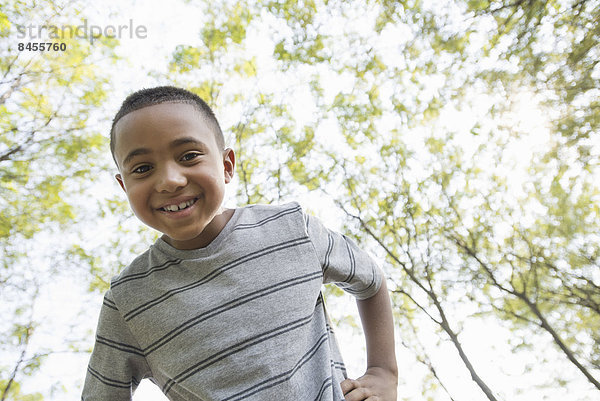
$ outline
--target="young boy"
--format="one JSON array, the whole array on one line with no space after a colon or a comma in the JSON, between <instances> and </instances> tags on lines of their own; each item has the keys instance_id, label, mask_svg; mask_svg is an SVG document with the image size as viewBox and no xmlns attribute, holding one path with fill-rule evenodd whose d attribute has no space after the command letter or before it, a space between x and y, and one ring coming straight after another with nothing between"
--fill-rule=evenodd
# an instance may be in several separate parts
<instances>
[{"instance_id":1,"label":"young boy","mask_svg":"<svg viewBox=\"0 0 600 401\"><path fill-rule=\"evenodd\" d=\"M158 385L170 400L202 401L223 400L396 400L397 372L394 350L392 314L384 278L374 262L349 239L327 229L315 218L304 213L296 203L279 206L254 205L235 209L222 208L225 186L233 179L235 160L233 149L225 148L223 135L213 112L199 97L185 90L172 87L157 87L136 92L127 98L114 119L111 131L111 150L119 171L116 178L125 193L136 216L143 222L164 234L114 279L104 299L97 330L96 342L89 365L81 400L130 401L133 392L143 378L149 378ZM348 379L323 303L321 285L332 281L356 297L366 338L368 358L366 374L357 380Z\"/></svg>"}]
</instances>

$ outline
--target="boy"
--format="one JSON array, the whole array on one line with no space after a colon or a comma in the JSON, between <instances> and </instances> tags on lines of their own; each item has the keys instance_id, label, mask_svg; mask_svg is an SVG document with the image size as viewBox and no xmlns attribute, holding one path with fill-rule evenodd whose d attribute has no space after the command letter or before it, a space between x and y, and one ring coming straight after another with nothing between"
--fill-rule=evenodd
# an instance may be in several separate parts
<instances>
[{"instance_id":1,"label":"boy","mask_svg":"<svg viewBox=\"0 0 600 401\"><path fill-rule=\"evenodd\" d=\"M128 97L115 117L111 130L111 150L119 171L115 178L125 192L136 217L164 235L113 280L104 300L97 329L96 343L89 364L81 400L128 401L142 378L151 378L171 400L353 400L396 400L397 379L391 308L382 274L369 257L347 238L324 228L316 218L305 215L297 203L280 206L255 205L234 209L222 208L225 186L233 178L235 163L234 150L225 147L223 135L212 110L198 97L190 92L175 87L157 87L136 92ZM346 379L345 369L326 314L320 290L323 282L335 282L356 297L367 342L368 366L366 374L357 380Z\"/></svg>"}]
</instances>

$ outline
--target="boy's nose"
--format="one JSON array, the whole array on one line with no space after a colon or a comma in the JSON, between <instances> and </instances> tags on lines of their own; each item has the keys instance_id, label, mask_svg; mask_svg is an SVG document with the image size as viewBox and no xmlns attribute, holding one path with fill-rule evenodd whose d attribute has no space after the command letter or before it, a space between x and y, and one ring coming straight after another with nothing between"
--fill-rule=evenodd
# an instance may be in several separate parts
<instances>
[{"instance_id":1,"label":"boy's nose","mask_svg":"<svg viewBox=\"0 0 600 401\"><path fill-rule=\"evenodd\" d=\"M156 190L159 192L174 192L183 187L187 184L187 179L185 176L178 168L168 167L169 168L164 168L158 178L156 186Z\"/></svg>"}]
</instances>

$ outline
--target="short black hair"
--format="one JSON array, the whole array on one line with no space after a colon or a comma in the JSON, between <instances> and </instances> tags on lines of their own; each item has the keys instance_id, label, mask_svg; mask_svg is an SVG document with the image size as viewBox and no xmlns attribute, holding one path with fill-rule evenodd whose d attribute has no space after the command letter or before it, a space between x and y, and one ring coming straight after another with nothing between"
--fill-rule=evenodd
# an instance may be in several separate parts
<instances>
[{"instance_id":1,"label":"short black hair","mask_svg":"<svg viewBox=\"0 0 600 401\"><path fill-rule=\"evenodd\" d=\"M206 119L209 125L213 130L218 146L224 149L225 145L224 136L214 113L208 104L197 95L185 89L172 86L158 86L158 87L142 89L131 94L124 100L119 110L113 119L110 134L110 148L113 159L118 166L115 156L115 127L118 121L124 116L132 112L146 107L163 103L178 103L189 104L195 107Z\"/></svg>"}]
</instances>

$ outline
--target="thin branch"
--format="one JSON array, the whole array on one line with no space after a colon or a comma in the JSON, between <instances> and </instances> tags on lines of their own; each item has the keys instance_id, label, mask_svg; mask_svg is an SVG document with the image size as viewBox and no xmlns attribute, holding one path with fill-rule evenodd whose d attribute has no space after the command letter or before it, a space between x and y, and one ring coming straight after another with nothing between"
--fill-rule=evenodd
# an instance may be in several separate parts
<instances>
[{"instance_id":1,"label":"thin branch","mask_svg":"<svg viewBox=\"0 0 600 401\"><path fill-rule=\"evenodd\" d=\"M424 306L423 306L417 301L407 292L401 289L390 291L393 293L403 294L404 295L410 299L413 304L424 313L436 324L441 326L442 322L434 317L428 312Z\"/></svg>"},{"instance_id":2,"label":"thin branch","mask_svg":"<svg viewBox=\"0 0 600 401\"><path fill-rule=\"evenodd\" d=\"M475 251L462 242L459 238L455 238L455 242L469 255L477 261L490 278L495 286L503 291L520 299L539 320L538 325L551 335L554 341L567 357L594 386L600 390L600 383L579 361L573 352L562 339L558 333L542 313L537 303L531 300L525 291L518 291L514 288L511 290L498 283L493 274L492 268L485 263L480 259Z\"/></svg>"},{"instance_id":3,"label":"thin branch","mask_svg":"<svg viewBox=\"0 0 600 401\"><path fill-rule=\"evenodd\" d=\"M551 335L555 342L568 358L584 375L599 391L600 389L600 383L578 360L575 355L566 344L540 311L537 304L534 303L527 299L523 299L523 300L540 321L540 325Z\"/></svg>"},{"instance_id":4,"label":"thin branch","mask_svg":"<svg viewBox=\"0 0 600 401\"><path fill-rule=\"evenodd\" d=\"M519 0L513 3L505 4L494 9L488 11L489 13L494 14L499 12L505 9L509 8L518 7L520 6L528 0Z\"/></svg>"},{"instance_id":5,"label":"thin branch","mask_svg":"<svg viewBox=\"0 0 600 401\"><path fill-rule=\"evenodd\" d=\"M416 350L412 349L402 338L401 341L402 345L406 348L414 352L417 361L422 364L426 366L433 376L437 381L448 396L451 401L455 401L451 394L439 376L428 355L424 345L419 341L419 336L416 328L411 319L406 319L410 327L412 332L413 332L415 341L420 349L420 355Z\"/></svg>"},{"instance_id":6,"label":"thin branch","mask_svg":"<svg viewBox=\"0 0 600 401\"><path fill-rule=\"evenodd\" d=\"M26 361L25 357L29 347L30 341L34 331L33 324L34 307L39 293L39 286L36 286L32 298L32 304L29 315L29 322L25 331L24 338L20 340L21 352L19 357L13 368L6 385L2 391L0 401L6 401L12 386L15 382L16 377L20 370L22 365Z\"/></svg>"},{"instance_id":7,"label":"thin branch","mask_svg":"<svg viewBox=\"0 0 600 401\"><path fill-rule=\"evenodd\" d=\"M372 231L360 216L354 215L347 211L341 202L335 200L336 204L349 216L358 220L362 228L366 231L369 236L375 240L396 263L403 268L413 283L423 290L433 302L441 318L441 322L434 320L446 333L450 338L460 357L463 363L469 372L471 377L490 401L498 401L493 392L478 374L464 350L456 332L453 331L441 305L433 289L427 289L423 284L416 276L412 270L408 269L405 263L401 262L399 258L385 245L379 237L372 232Z\"/></svg>"}]
</instances>

